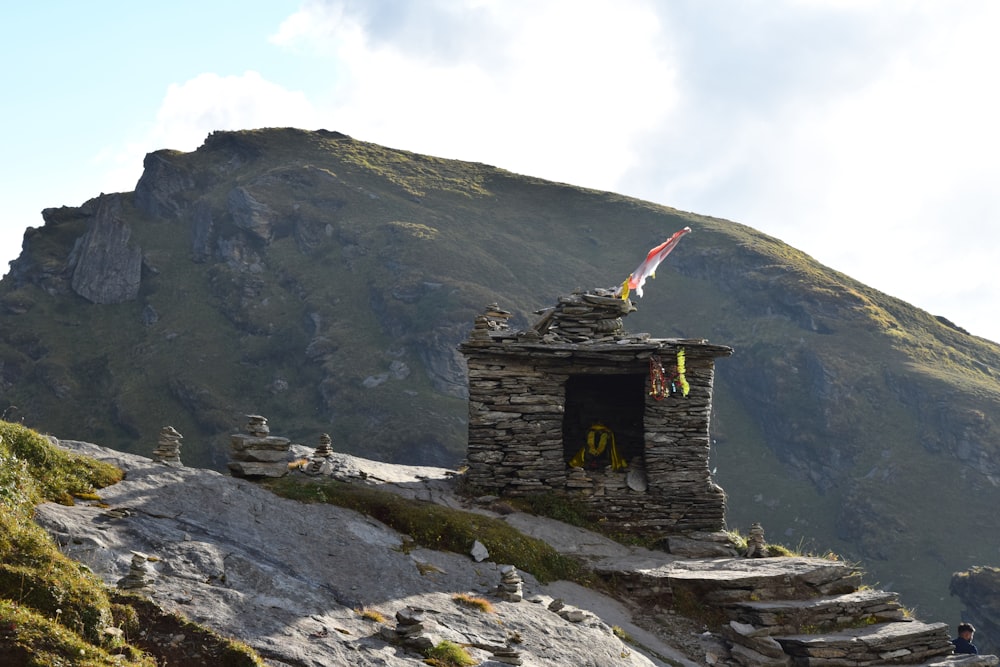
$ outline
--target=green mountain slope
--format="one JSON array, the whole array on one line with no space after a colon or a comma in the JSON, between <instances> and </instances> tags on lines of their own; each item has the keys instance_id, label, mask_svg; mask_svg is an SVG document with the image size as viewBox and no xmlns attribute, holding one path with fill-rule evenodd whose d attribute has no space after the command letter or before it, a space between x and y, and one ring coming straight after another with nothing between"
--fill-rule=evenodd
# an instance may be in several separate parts
<instances>
[{"instance_id":1,"label":"green mountain slope","mask_svg":"<svg viewBox=\"0 0 1000 667\"><path fill-rule=\"evenodd\" d=\"M464 454L467 412L463 361L456 349L485 305L494 302L514 313L512 327L525 328L563 293L619 284L651 248L685 225L694 228L647 286L625 328L662 337L697 337L734 347L735 355L718 363L712 467L729 496L729 522L738 529L760 520L771 540L861 559L881 587L896 590L925 617L958 613L946 593L951 572L997 559L995 543L977 539L1000 498L997 457L1000 347L816 263L793 248L745 226L624 197L521 176L485 165L439 159L361 142L337 133L276 129L213 133L196 152L159 151L148 156L135 192L102 195L78 208L47 209L44 227L27 231L22 253L0 285L0 396L6 417L54 433L148 455L163 424L183 432L184 463L224 469L230 433L240 430L248 413L266 415L274 432L312 446L327 431L340 451L398 463L456 465Z\"/></svg>"}]
</instances>

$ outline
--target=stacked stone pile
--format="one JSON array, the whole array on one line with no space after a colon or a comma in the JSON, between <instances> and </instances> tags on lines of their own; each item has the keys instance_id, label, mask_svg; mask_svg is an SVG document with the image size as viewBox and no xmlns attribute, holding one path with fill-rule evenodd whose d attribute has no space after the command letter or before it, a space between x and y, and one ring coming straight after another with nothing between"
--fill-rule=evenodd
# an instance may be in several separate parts
<instances>
[{"instance_id":1,"label":"stacked stone pile","mask_svg":"<svg viewBox=\"0 0 1000 667\"><path fill-rule=\"evenodd\" d=\"M493 303L488 305L483 313L474 319L474 325L470 335L471 341L490 341L496 333L503 333L509 330L509 326L508 321L512 314L508 311L501 309L497 303Z\"/></svg>"},{"instance_id":2,"label":"stacked stone pile","mask_svg":"<svg viewBox=\"0 0 1000 667\"><path fill-rule=\"evenodd\" d=\"M520 651L508 645L508 646L501 648L496 648L492 649L492 657L493 661L511 665L522 665L523 661Z\"/></svg>"},{"instance_id":3,"label":"stacked stone pile","mask_svg":"<svg viewBox=\"0 0 1000 667\"><path fill-rule=\"evenodd\" d=\"M747 547L745 555L748 558L761 558L768 557L769 553L765 538L764 530L759 522L753 522L750 529L747 539Z\"/></svg>"},{"instance_id":4,"label":"stacked stone pile","mask_svg":"<svg viewBox=\"0 0 1000 667\"><path fill-rule=\"evenodd\" d=\"M332 446L332 440L329 434L324 433L319 436L318 445L314 452L313 457L316 458L329 458L334 452Z\"/></svg>"},{"instance_id":5,"label":"stacked stone pile","mask_svg":"<svg viewBox=\"0 0 1000 667\"><path fill-rule=\"evenodd\" d=\"M117 584L120 589L139 589L149 586L152 582L152 572L148 565L149 557L141 552L133 551L129 571L126 576L119 580Z\"/></svg>"},{"instance_id":6,"label":"stacked stone pile","mask_svg":"<svg viewBox=\"0 0 1000 667\"><path fill-rule=\"evenodd\" d=\"M279 477L288 473L289 438L271 436L266 418L258 415L248 415L248 422L245 428L247 432L231 435L231 460L228 465L232 475L240 477Z\"/></svg>"},{"instance_id":7,"label":"stacked stone pile","mask_svg":"<svg viewBox=\"0 0 1000 667\"><path fill-rule=\"evenodd\" d=\"M173 426L163 426L160 432L156 449L152 452L152 460L165 463L169 465L182 466L179 453L180 449L180 441L183 437Z\"/></svg>"},{"instance_id":8,"label":"stacked stone pile","mask_svg":"<svg viewBox=\"0 0 1000 667\"><path fill-rule=\"evenodd\" d=\"M439 643L440 639L430 632L432 622L423 610L408 606L395 613L397 625L395 629L384 626L381 632L384 639L394 642L398 641L410 648L420 651L428 649Z\"/></svg>"},{"instance_id":9,"label":"stacked stone pile","mask_svg":"<svg viewBox=\"0 0 1000 667\"><path fill-rule=\"evenodd\" d=\"M556 306L539 312L544 316L532 328L544 342L566 342L570 343L599 342L613 342L626 336L623 326L623 317L636 309L629 299L622 299L615 295L615 289L597 288L588 292L576 292L569 296L560 297Z\"/></svg>"},{"instance_id":10,"label":"stacked stone pile","mask_svg":"<svg viewBox=\"0 0 1000 667\"><path fill-rule=\"evenodd\" d=\"M307 463L300 470L309 475L331 475L334 471L333 461L331 460L334 453L332 446L332 440L329 434L324 433L319 436L319 442L317 447L309 458Z\"/></svg>"},{"instance_id":11,"label":"stacked stone pile","mask_svg":"<svg viewBox=\"0 0 1000 667\"><path fill-rule=\"evenodd\" d=\"M512 565L505 565L500 568L501 582L497 588L497 596L502 600L509 602L520 602L523 598L523 580L516 568Z\"/></svg>"}]
</instances>

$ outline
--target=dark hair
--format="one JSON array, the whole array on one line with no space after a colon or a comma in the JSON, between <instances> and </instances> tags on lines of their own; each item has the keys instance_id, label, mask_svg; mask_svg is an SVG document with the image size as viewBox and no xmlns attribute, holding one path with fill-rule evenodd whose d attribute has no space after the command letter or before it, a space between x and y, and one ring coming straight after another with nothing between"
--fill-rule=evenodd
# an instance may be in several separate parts
<instances>
[{"instance_id":1,"label":"dark hair","mask_svg":"<svg viewBox=\"0 0 1000 667\"><path fill-rule=\"evenodd\" d=\"M963 622L958 625L958 633L960 634L967 631L970 632L975 633L976 630L972 624L967 622Z\"/></svg>"}]
</instances>

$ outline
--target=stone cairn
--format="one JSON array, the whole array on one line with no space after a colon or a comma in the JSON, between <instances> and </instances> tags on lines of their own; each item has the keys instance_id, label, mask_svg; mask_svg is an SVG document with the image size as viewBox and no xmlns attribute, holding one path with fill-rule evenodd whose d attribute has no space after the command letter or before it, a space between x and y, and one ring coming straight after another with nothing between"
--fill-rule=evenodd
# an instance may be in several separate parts
<instances>
[{"instance_id":1,"label":"stone cairn","mask_svg":"<svg viewBox=\"0 0 1000 667\"><path fill-rule=\"evenodd\" d=\"M504 332L509 330L508 320L510 319L511 313L500 308L496 302L488 305L483 313L474 319L473 329L470 333L470 340L490 341L494 332Z\"/></svg>"},{"instance_id":2,"label":"stone cairn","mask_svg":"<svg viewBox=\"0 0 1000 667\"><path fill-rule=\"evenodd\" d=\"M523 598L523 580L516 568L512 565L505 565L500 568L501 582L497 588L497 596L502 600L510 602L520 602Z\"/></svg>"},{"instance_id":3,"label":"stone cairn","mask_svg":"<svg viewBox=\"0 0 1000 667\"><path fill-rule=\"evenodd\" d=\"M266 418L258 415L248 415L248 422L245 427L246 433L239 433L231 436L231 461L227 464L232 474L239 477L280 477L288 473L289 439L270 435L270 430Z\"/></svg>"},{"instance_id":4,"label":"stone cairn","mask_svg":"<svg viewBox=\"0 0 1000 667\"><path fill-rule=\"evenodd\" d=\"M333 467L331 459L334 452L332 446L332 440L329 434L324 433L319 436L319 443L314 452L305 465L301 466L302 472L309 475L330 475L333 471Z\"/></svg>"},{"instance_id":5,"label":"stone cairn","mask_svg":"<svg viewBox=\"0 0 1000 667\"><path fill-rule=\"evenodd\" d=\"M533 327L533 331L545 342L581 343L586 342L612 342L626 338L622 318L636 309L630 300L616 296L616 289L596 288L587 292L575 292L569 296L559 297L557 306L537 312L543 316Z\"/></svg>"},{"instance_id":6,"label":"stone cairn","mask_svg":"<svg viewBox=\"0 0 1000 667\"><path fill-rule=\"evenodd\" d=\"M173 427L168 425L162 428L159 435L157 447L153 452L152 457L154 461L166 463L170 465L182 466L180 458L180 440L184 437Z\"/></svg>"},{"instance_id":7,"label":"stone cairn","mask_svg":"<svg viewBox=\"0 0 1000 667\"><path fill-rule=\"evenodd\" d=\"M381 632L385 640L402 642L406 646L421 651L431 648L438 643L438 638L429 632L432 622L422 609L407 606L395 614L397 625L395 629L384 626Z\"/></svg>"},{"instance_id":8,"label":"stone cairn","mask_svg":"<svg viewBox=\"0 0 1000 667\"><path fill-rule=\"evenodd\" d=\"M745 557L750 558L761 558L768 557L769 554L764 534L764 530L759 522L753 522L750 529L747 540L747 548Z\"/></svg>"},{"instance_id":9,"label":"stone cairn","mask_svg":"<svg viewBox=\"0 0 1000 667\"><path fill-rule=\"evenodd\" d=\"M499 662L504 664L517 665L522 665L523 661L520 651L509 645L502 648L494 648L490 649L493 656L493 661Z\"/></svg>"},{"instance_id":10,"label":"stone cairn","mask_svg":"<svg viewBox=\"0 0 1000 667\"><path fill-rule=\"evenodd\" d=\"M152 572L148 565L149 557L141 552L132 551L132 559L130 565L128 574L117 582L117 586L122 589L137 589L149 586L152 582Z\"/></svg>"}]
</instances>

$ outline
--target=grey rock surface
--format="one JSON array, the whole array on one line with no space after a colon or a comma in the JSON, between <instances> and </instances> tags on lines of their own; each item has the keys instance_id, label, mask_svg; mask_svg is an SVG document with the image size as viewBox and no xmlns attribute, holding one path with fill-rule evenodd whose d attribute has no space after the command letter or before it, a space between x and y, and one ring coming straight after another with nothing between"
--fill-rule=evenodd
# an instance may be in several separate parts
<instances>
[{"instance_id":1,"label":"grey rock surface","mask_svg":"<svg viewBox=\"0 0 1000 667\"><path fill-rule=\"evenodd\" d=\"M116 194L102 197L98 200L97 211L89 228L73 250L71 260L74 264L71 282L72 289L80 296L96 304L112 304L121 303L135 299L138 293L141 278L142 260L142 249L131 241L131 225L123 216L121 196Z\"/></svg>"},{"instance_id":2,"label":"grey rock surface","mask_svg":"<svg viewBox=\"0 0 1000 667\"><path fill-rule=\"evenodd\" d=\"M150 557L145 593L168 611L176 611L223 634L249 643L273 665L419 665L424 657L403 643L391 642L395 614L408 607L423 611L429 636L472 646L469 650L484 665L513 647L525 665L628 666L699 664L634 624L621 604L593 591L561 581L545 587L523 572L524 602L505 602L493 596L503 564L486 561L477 564L470 556L421 549L403 550L403 537L384 525L352 511L324 504L305 504L280 498L251 482L202 469L171 466L78 441L61 441L62 447L112 463L127 471L124 481L99 491L104 506L42 504L36 520L50 532L68 555L86 564L112 587L129 574L135 551ZM448 471L430 468L410 468L343 459L342 465L416 496L439 494ZM491 599L495 612L486 614L457 604L451 597L460 592ZM625 644L611 629L616 624L646 648ZM564 613L554 613L548 606L556 597L565 601ZM387 621L369 621L360 611L378 611Z\"/></svg>"}]
</instances>

